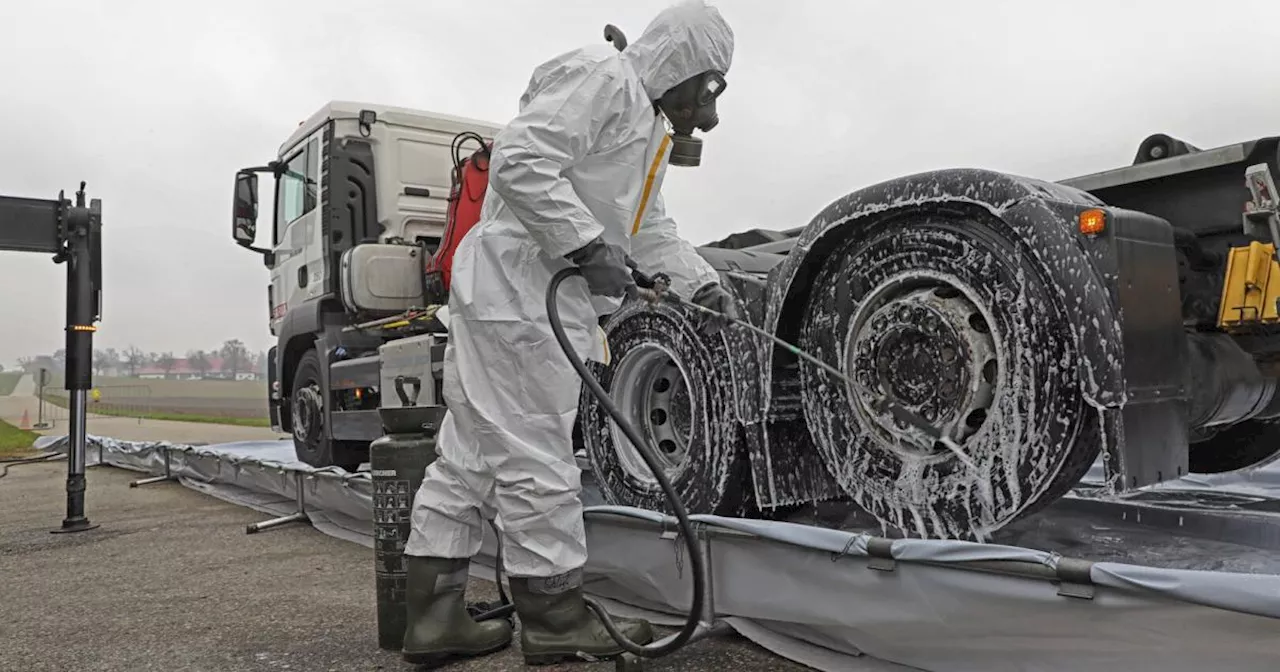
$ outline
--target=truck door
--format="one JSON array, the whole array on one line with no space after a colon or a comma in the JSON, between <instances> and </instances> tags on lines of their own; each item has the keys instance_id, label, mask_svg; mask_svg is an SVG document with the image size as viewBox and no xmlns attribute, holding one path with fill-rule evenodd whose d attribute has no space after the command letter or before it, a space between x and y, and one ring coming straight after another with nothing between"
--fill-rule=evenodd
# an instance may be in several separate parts
<instances>
[{"instance_id":1,"label":"truck door","mask_svg":"<svg viewBox=\"0 0 1280 672\"><path fill-rule=\"evenodd\" d=\"M319 205L320 165L320 139L319 132L311 136L296 150L284 159L285 167L277 182L275 205L275 225L273 246L277 260L271 274L271 323L274 330L289 310L324 293L327 273Z\"/></svg>"}]
</instances>

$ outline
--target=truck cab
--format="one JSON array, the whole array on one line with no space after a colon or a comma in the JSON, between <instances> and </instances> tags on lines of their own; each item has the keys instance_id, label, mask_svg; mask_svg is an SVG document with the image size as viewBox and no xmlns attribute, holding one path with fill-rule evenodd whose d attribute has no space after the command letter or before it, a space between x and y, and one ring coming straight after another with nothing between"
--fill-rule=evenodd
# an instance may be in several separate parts
<instances>
[{"instance_id":1,"label":"truck cab","mask_svg":"<svg viewBox=\"0 0 1280 672\"><path fill-rule=\"evenodd\" d=\"M270 410L273 428L293 435L299 459L315 466L339 465L353 470L367 455L367 443L383 433L376 413L382 388L377 365L377 349L391 337L353 328L365 322L381 320L427 308L426 262L439 245L445 229L453 172L468 138L487 143L501 126L489 122L384 105L333 100L299 124L268 164L240 169L234 178L233 239L241 246L262 255L270 277L266 292L269 327L277 342L268 352ZM266 213L260 208L259 179L264 173L273 179L273 198ZM370 358L363 368L340 364ZM259 221L269 212L270 226Z\"/></svg>"}]
</instances>

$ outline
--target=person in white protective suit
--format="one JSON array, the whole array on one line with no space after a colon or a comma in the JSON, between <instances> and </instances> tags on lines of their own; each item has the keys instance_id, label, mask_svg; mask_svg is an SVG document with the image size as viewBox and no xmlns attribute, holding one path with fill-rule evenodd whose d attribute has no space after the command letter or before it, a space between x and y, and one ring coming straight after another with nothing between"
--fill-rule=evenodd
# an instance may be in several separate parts
<instances>
[{"instance_id":1,"label":"person in white protective suit","mask_svg":"<svg viewBox=\"0 0 1280 672\"><path fill-rule=\"evenodd\" d=\"M408 622L402 656L418 665L500 651L512 641L512 627L503 619L475 623L465 612L464 591L470 559L480 550L487 519L496 521L527 663L534 664L616 656L623 653L582 600L582 568L587 559L580 478L571 443L581 383L552 333L545 307L545 292L554 273L573 264L583 273L562 283L558 302L564 327L580 356L589 358L599 339L598 318L615 310L635 284L629 265L670 277L671 290L716 310L736 316L736 307L713 269L678 232L659 194L669 160L693 165L700 143L689 132L716 125L715 99L723 89L733 50L733 33L718 11L701 0L690 0L663 10L636 40L620 52L605 43L568 52L536 68L515 117L493 140L489 189L478 224L462 239L455 253L449 303L450 335L444 358L444 396L448 409L438 436L438 458L429 466L414 501L411 534L406 546ZM649 623L622 620L621 630L640 645L654 639Z\"/></svg>"}]
</instances>

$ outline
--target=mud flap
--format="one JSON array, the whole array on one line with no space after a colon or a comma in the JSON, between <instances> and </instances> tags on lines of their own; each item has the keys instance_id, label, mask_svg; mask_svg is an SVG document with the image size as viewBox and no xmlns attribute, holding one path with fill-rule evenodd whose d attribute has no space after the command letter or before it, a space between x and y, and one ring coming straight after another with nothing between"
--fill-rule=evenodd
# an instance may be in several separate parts
<instances>
[{"instance_id":1,"label":"mud flap","mask_svg":"<svg viewBox=\"0 0 1280 672\"><path fill-rule=\"evenodd\" d=\"M764 380L762 362L770 361L773 345L742 329L729 329L724 332L730 351L744 353L731 367L734 380L735 404L747 447L753 487L758 509L764 511L792 505L837 499L843 496L835 480L827 469L813 444L799 404L798 390L777 390L766 399L762 387ZM746 307L745 318L759 325L763 314L765 283L743 275L723 273L722 284L734 295L739 305Z\"/></svg>"},{"instance_id":2,"label":"mud flap","mask_svg":"<svg viewBox=\"0 0 1280 672\"><path fill-rule=\"evenodd\" d=\"M1183 377L1188 368L1187 342L1182 322L1177 259L1173 229L1165 220L1139 212L1109 208L1105 233L1081 241L1101 277L1106 278L1109 300L1122 337L1121 379L1124 391L1098 407L1108 487L1120 492L1184 476L1189 470L1189 392ZM1082 351L1095 367L1116 366L1100 357L1102 353L1088 341L1091 331L1082 330Z\"/></svg>"},{"instance_id":3,"label":"mud flap","mask_svg":"<svg viewBox=\"0 0 1280 672\"><path fill-rule=\"evenodd\" d=\"M763 511L794 505L841 499L844 495L813 447L807 427L801 418L764 421L750 424L744 426L749 454L752 479L758 508Z\"/></svg>"}]
</instances>

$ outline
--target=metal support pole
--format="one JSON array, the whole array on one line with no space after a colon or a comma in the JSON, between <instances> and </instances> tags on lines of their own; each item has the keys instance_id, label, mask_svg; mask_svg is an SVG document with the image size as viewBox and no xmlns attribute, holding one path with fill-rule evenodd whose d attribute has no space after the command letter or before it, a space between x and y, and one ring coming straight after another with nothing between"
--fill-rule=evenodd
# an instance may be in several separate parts
<instances>
[{"instance_id":1,"label":"metal support pole","mask_svg":"<svg viewBox=\"0 0 1280 672\"><path fill-rule=\"evenodd\" d=\"M56 533L84 531L98 527L85 516L86 395L92 384L92 337L100 316L101 250L99 236L101 220L101 204L96 198L86 209L83 181L76 195L76 206L63 209L60 229L65 245L54 262L67 262L66 342L67 370L65 386L69 393L69 443L66 516Z\"/></svg>"},{"instance_id":2,"label":"metal support pole","mask_svg":"<svg viewBox=\"0 0 1280 672\"><path fill-rule=\"evenodd\" d=\"M53 423L45 421L45 410L46 404L45 395L45 391L48 381L48 369L41 368L38 374L38 419L33 428L39 430L52 429Z\"/></svg>"},{"instance_id":3,"label":"metal support pole","mask_svg":"<svg viewBox=\"0 0 1280 672\"><path fill-rule=\"evenodd\" d=\"M297 510L295 513L253 524L249 524L246 528L246 534L250 534L295 522L311 523L305 510L304 491L303 483L304 477L302 472L295 473L296 505Z\"/></svg>"},{"instance_id":4,"label":"metal support pole","mask_svg":"<svg viewBox=\"0 0 1280 672\"><path fill-rule=\"evenodd\" d=\"M714 597L714 580L712 546L711 536L707 534L705 528L699 526L694 529L702 538L700 542L706 561L703 568L706 593L704 597L701 618L703 627L709 628L715 623L717 616Z\"/></svg>"},{"instance_id":5,"label":"metal support pole","mask_svg":"<svg viewBox=\"0 0 1280 672\"><path fill-rule=\"evenodd\" d=\"M162 475L135 480L130 482L129 487L135 488L139 486L162 482L176 480L172 475L171 470L170 451L167 449L163 449L163 456L164 466Z\"/></svg>"},{"instance_id":6,"label":"metal support pole","mask_svg":"<svg viewBox=\"0 0 1280 672\"><path fill-rule=\"evenodd\" d=\"M725 635L733 632L732 627L718 618L714 602L714 577L712 556L712 536L703 525L695 523L694 530L698 538L695 543L699 545L706 561L703 566L704 596L698 623L684 646L691 645L705 639ZM626 651L615 659L615 672L645 672L648 659ZM661 538L677 540L677 544L683 545L685 541L680 539L677 532L666 529L666 519L661 523L662 528ZM671 641L679 635L673 633L650 645L659 646Z\"/></svg>"}]
</instances>

